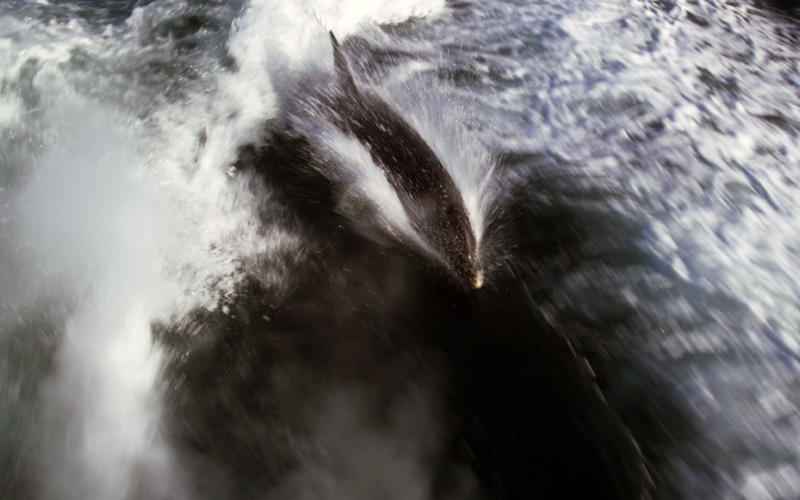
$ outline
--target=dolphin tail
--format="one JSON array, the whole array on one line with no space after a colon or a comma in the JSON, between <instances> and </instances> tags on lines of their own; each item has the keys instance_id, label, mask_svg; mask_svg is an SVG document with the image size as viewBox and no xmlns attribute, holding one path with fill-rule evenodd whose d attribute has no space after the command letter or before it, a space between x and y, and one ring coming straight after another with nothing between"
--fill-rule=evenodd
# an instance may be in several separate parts
<instances>
[{"instance_id":1,"label":"dolphin tail","mask_svg":"<svg viewBox=\"0 0 800 500\"><path fill-rule=\"evenodd\" d=\"M349 69L347 61L335 36L331 30L329 33L333 49L334 62L335 70L342 88L347 94L357 94L358 90L352 75Z\"/></svg>"}]
</instances>

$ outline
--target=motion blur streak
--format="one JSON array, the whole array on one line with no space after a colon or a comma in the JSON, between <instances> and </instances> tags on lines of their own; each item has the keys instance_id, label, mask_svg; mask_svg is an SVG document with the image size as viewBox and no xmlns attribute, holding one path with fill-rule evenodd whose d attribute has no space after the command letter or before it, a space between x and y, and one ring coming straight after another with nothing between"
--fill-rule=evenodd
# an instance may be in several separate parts
<instances>
[{"instance_id":1,"label":"motion blur streak","mask_svg":"<svg viewBox=\"0 0 800 500\"><path fill-rule=\"evenodd\" d=\"M778 1L655 0L449 1L251 0L8 0L0 4L0 497L11 499L148 499L800 498L800 286L800 85L796 7ZM427 247L365 142L344 134L324 108L324 96L336 79L328 31L335 32L359 89L378 96L430 146L462 198L477 244L482 286L466 291Z\"/></svg>"}]
</instances>

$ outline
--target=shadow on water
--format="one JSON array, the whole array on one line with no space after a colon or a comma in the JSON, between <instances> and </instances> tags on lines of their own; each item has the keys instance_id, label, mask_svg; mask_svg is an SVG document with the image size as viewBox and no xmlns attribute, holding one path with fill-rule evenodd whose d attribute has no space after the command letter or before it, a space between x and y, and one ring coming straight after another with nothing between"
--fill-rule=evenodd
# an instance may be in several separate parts
<instances>
[{"instance_id":1,"label":"shadow on water","mask_svg":"<svg viewBox=\"0 0 800 500\"><path fill-rule=\"evenodd\" d=\"M796 46L800 44L800 32L797 27L800 26L800 6L794 0L754 0L754 6L757 10L756 12L768 17L774 24L773 28L775 37L785 43L792 46Z\"/></svg>"},{"instance_id":2,"label":"shadow on water","mask_svg":"<svg viewBox=\"0 0 800 500\"><path fill-rule=\"evenodd\" d=\"M794 0L755 0L755 6L757 7L779 13L791 18L797 19L798 15L800 15L800 8Z\"/></svg>"},{"instance_id":3,"label":"shadow on water","mask_svg":"<svg viewBox=\"0 0 800 500\"><path fill-rule=\"evenodd\" d=\"M359 462L359 442L383 434L395 455L417 442L411 458L426 475L415 477L432 498L638 498L651 487L644 463L656 484L656 496L667 498L673 493L663 452L678 439L692 439L691 427L657 375L636 364L636 310L610 305L603 317L590 322L565 306L558 314L572 318L555 321L547 310L560 283L582 265L605 260L623 266L646 257L612 248L596 252L584 243L610 232L631 248L636 227L618 230L619 222L567 204L532 202L525 193L532 189L564 193L565 187L540 178L533 186L521 183L487 231L487 245L508 248L484 289L466 292L401 248L382 245L360 236L346 219L335 214L336 187L316 169L304 167L320 160L301 138L275 137L264 150L245 152L241 166L259 169L282 203L290 207L319 258L308 263L291 294L275 302L254 278L241 286L238 298L226 310L199 310L174 325L155 325L154 334L173 356L168 368L169 424L174 443L188 459L195 488L206 498L262 498L265 491L285 492L279 498L308 495L310 461L341 485L343 477L358 477L358 468L384 468L389 476L404 474L384 453L385 465ZM331 403L343 390L358 394L356 430L345 430L331 414ZM557 161L547 155L507 155L500 163L507 172L519 167L536 172L536 162ZM410 406L430 417L411 432L398 423L409 417L397 409L411 400L427 400ZM325 448L328 434L341 434L353 447L337 463ZM343 492L357 499L376 494L373 485L353 490ZM664 417L686 435L661 432ZM407 498L395 491L383 498ZM362 480L381 482L380 474ZM475 480L465 481L464 470Z\"/></svg>"},{"instance_id":4,"label":"shadow on water","mask_svg":"<svg viewBox=\"0 0 800 500\"><path fill-rule=\"evenodd\" d=\"M521 152L505 154L500 161L507 177L519 179L508 189L514 202L506 209L513 217L508 228L497 233L511 232L515 247L506 264L517 281L531 296L531 307L545 312L556 333L568 339L577 357L585 360L601 394L609 405L593 418L595 446L606 436L606 453L618 455L606 462L628 468L626 475L642 486L647 484L654 498L682 498L686 495L704 494L697 485L687 486L687 477L678 467L691 467L694 478L701 478L710 495L722 479L707 456L716 456L715 444L705 441L699 446L701 435L685 396L676 389L681 370L662 359L653 356L653 339L703 325L675 325L664 310L670 299L683 298L701 308L715 309L720 299L696 288L638 245L646 230L646 221L638 222L611 210L607 201L618 194L595 187L581 187L580 169L553 154ZM624 435L632 437L638 450L633 454L617 442ZM643 461L648 473L643 476L636 470ZM630 482L621 491L635 491ZM735 310L729 303L723 310Z\"/></svg>"}]
</instances>

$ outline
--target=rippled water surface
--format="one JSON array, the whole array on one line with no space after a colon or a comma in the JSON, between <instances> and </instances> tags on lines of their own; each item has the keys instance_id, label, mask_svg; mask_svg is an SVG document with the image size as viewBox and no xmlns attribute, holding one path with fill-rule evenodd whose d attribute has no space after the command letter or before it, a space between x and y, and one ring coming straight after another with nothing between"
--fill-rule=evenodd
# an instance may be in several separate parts
<instances>
[{"instance_id":1,"label":"rippled water surface","mask_svg":"<svg viewBox=\"0 0 800 500\"><path fill-rule=\"evenodd\" d=\"M800 86L797 11L790 3L710 0L485 2L307 0L196 1L190 0L119 1L11 0L0 6L0 493L8 499L147 499L800 498L800 287ZM320 103L335 78L328 30L336 33L360 89L382 97L432 148L459 189L477 239L486 285L466 292L409 222L399 198L365 146L341 131Z\"/></svg>"}]
</instances>

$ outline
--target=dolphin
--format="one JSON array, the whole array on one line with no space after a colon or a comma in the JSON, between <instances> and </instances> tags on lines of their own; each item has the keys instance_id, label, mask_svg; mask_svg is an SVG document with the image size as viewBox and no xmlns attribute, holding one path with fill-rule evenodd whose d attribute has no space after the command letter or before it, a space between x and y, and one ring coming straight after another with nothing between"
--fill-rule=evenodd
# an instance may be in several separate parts
<instances>
[{"instance_id":1,"label":"dolphin","mask_svg":"<svg viewBox=\"0 0 800 500\"><path fill-rule=\"evenodd\" d=\"M335 113L334 124L345 133L354 137L366 147L375 163L382 169L388 181L396 192L413 227L440 254L451 271L470 287L479 289L483 284L482 270L477 254L476 241L463 200L454 182L428 144L407 122L384 101L376 95L359 90L349 69L347 61L334 34L330 32L336 77L336 87L331 104Z\"/></svg>"}]
</instances>

